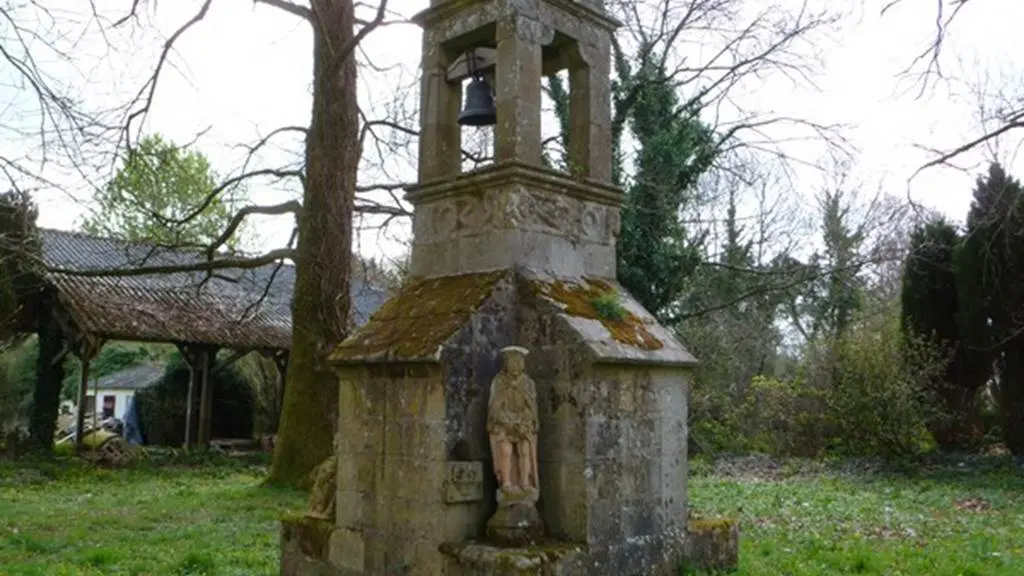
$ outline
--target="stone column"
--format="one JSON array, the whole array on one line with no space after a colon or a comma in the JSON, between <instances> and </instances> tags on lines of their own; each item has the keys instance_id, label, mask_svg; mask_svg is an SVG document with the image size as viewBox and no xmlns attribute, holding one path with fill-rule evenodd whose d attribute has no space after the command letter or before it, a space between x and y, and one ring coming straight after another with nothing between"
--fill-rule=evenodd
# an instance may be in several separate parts
<instances>
[{"instance_id":1,"label":"stone column","mask_svg":"<svg viewBox=\"0 0 1024 576\"><path fill-rule=\"evenodd\" d=\"M593 44L580 44L579 49L579 58L570 70L570 113L569 156L571 170L576 174L604 182L611 182L612 170L611 145L611 118L609 77L610 73L610 43L606 35L592 40Z\"/></svg>"},{"instance_id":2,"label":"stone column","mask_svg":"<svg viewBox=\"0 0 1024 576\"><path fill-rule=\"evenodd\" d=\"M423 47L420 114L421 132L419 143L419 181L423 182L438 178L457 175L461 170L461 126L457 123L462 104L462 86L458 83L446 82L446 68L452 62L446 49L435 41L428 30L423 37Z\"/></svg>"},{"instance_id":3,"label":"stone column","mask_svg":"<svg viewBox=\"0 0 1024 576\"><path fill-rule=\"evenodd\" d=\"M541 107L542 45L546 28L538 21L529 19L522 15L513 13L510 17L500 20L497 25L497 57L495 77L496 84L497 125L495 129L495 162L514 160L534 165L541 166Z\"/></svg>"}]
</instances>

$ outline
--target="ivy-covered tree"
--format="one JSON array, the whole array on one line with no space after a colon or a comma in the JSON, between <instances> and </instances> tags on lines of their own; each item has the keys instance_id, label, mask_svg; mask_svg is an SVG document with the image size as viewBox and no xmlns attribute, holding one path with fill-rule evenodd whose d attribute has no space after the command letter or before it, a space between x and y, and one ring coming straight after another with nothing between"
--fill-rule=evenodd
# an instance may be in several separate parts
<instances>
[{"instance_id":1,"label":"ivy-covered tree","mask_svg":"<svg viewBox=\"0 0 1024 576\"><path fill-rule=\"evenodd\" d=\"M97 208L83 220L82 229L91 234L121 238L130 241L150 242L168 246L208 246L225 231L235 212L232 198L223 194L213 195L219 182L206 157L200 152L183 148L157 134L145 136L135 147L129 150L123 164L111 181L93 197ZM229 247L237 245L240 235L236 234L228 243Z\"/></svg>"},{"instance_id":2,"label":"ivy-covered tree","mask_svg":"<svg viewBox=\"0 0 1024 576\"><path fill-rule=\"evenodd\" d=\"M992 163L986 177L977 180L972 203L968 216L966 237L958 271L963 294L968 298L979 298L980 302L973 311L972 346L977 349L990 351L993 355L1004 438L1010 450L1017 454L1024 454L1024 188L998 164ZM977 330L981 323L988 324L988 331Z\"/></svg>"},{"instance_id":3,"label":"ivy-covered tree","mask_svg":"<svg viewBox=\"0 0 1024 576\"><path fill-rule=\"evenodd\" d=\"M36 222L38 210L31 198L27 194L17 191L0 192L0 350L20 334L30 329L29 322L31 317L33 293L39 281L39 271L38 260L41 249Z\"/></svg>"},{"instance_id":4,"label":"ivy-covered tree","mask_svg":"<svg viewBox=\"0 0 1024 576\"><path fill-rule=\"evenodd\" d=\"M697 180L709 169L717 154L716 139L711 129L699 120L697 107L680 108L674 88L667 82L648 81L634 107L630 126L639 144L633 185L628 188L622 212L622 223L617 252L618 279L647 309L664 320L671 316L670 307L679 300L686 287L686 282L703 260L704 234L694 234L686 229L682 221L683 210L695 202ZM638 76L663 74L662 69L641 72Z\"/></svg>"},{"instance_id":5,"label":"ivy-covered tree","mask_svg":"<svg viewBox=\"0 0 1024 576\"><path fill-rule=\"evenodd\" d=\"M670 305L677 304L685 289L687 280L703 259L704 234L691 234L682 223L682 212L695 203L698 178L710 169L719 152L720 141L712 129L699 118L701 107L698 101L681 102L677 89L663 65L648 60L634 73L623 61L618 64L620 78L615 83L616 94L630 93L628 124L638 143L634 174L621 213L621 228L617 249L618 279L643 306L663 320L671 316ZM568 127L568 93L558 77L551 77L547 85L547 93L553 100L565 143ZM623 185L621 127L612 134L613 162L613 182Z\"/></svg>"},{"instance_id":6,"label":"ivy-covered tree","mask_svg":"<svg viewBox=\"0 0 1024 576\"><path fill-rule=\"evenodd\" d=\"M972 319L965 312L956 282L955 259L962 239L954 225L940 217L924 223L912 232L902 280L901 301L901 329L908 347L907 361L912 364L922 356L913 352L922 344L947 361L944 372L928 383L932 392L941 403L939 414L929 422L929 428L938 445L949 448L968 448L979 438L980 428L977 397L988 376L988 364L983 353L969 346L962 327ZM911 367L923 372L928 366Z\"/></svg>"}]
</instances>

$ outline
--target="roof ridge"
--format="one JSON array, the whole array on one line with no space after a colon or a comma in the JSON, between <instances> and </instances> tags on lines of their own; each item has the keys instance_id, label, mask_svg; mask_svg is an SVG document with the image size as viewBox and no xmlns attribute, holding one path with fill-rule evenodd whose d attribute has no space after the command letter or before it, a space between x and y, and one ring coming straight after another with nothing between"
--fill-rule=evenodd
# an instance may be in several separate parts
<instances>
[{"instance_id":1,"label":"roof ridge","mask_svg":"<svg viewBox=\"0 0 1024 576\"><path fill-rule=\"evenodd\" d=\"M203 249L199 247L171 246L162 246L149 242L128 240L114 236L96 235L80 230L67 230L44 227L37 227L41 233L55 233L82 239L105 241L124 247L156 249L168 253L176 253L184 255L204 255ZM259 251L255 252L239 251L233 254L222 252L223 255L231 255L245 257L254 257L264 253ZM285 260L271 262L261 266L265 266L281 264L286 267L294 267L295 263Z\"/></svg>"}]
</instances>

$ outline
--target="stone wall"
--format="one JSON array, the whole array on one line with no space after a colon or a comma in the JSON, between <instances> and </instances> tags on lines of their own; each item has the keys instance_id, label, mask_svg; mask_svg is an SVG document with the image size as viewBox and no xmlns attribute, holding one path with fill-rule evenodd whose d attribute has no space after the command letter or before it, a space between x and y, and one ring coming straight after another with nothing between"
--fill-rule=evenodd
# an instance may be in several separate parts
<instances>
[{"instance_id":1,"label":"stone wall","mask_svg":"<svg viewBox=\"0 0 1024 576\"><path fill-rule=\"evenodd\" d=\"M337 527L329 542L329 563L353 574L441 574L445 568L440 546L479 538L495 507L495 484L485 426L490 383L500 367L499 349L512 344L528 347L527 371L538 386L540 511L550 538L582 547L562 564L570 575L621 572L653 574L674 569L686 525L686 421L689 354L614 283L573 284L519 273L491 275L476 283L454 277L439 282L465 289L422 296L402 309L450 312L452 298L473 297L473 311L457 323L448 337L425 329L430 318L419 316L412 332L440 338L432 361L382 361L398 350L425 351L401 338L385 350L355 346L394 332L373 322L353 336L350 348L377 360L339 367L339 410ZM624 316L614 321L598 318L587 302L614 292L619 296ZM420 288L413 284L405 290L417 295ZM390 322L412 321L389 315ZM444 307L430 298L444 299Z\"/></svg>"},{"instance_id":2,"label":"stone wall","mask_svg":"<svg viewBox=\"0 0 1024 576\"><path fill-rule=\"evenodd\" d=\"M521 305L517 310L520 344L529 348L528 371L537 384L541 427L539 442L541 493L539 508L550 535L561 540L586 543L590 551L575 562L583 575L611 566L606 573L673 570L683 543L686 522L687 434L686 423L689 377L686 367L645 364L595 364L573 328L544 305L534 300L531 306Z\"/></svg>"},{"instance_id":3,"label":"stone wall","mask_svg":"<svg viewBox=\"0 0 1024 576\"><path fill-rule=\"evenodd\" d=\"M441 566L437 546L445 526L443 506L445 476L447 471L445 453L445 402L443 373L438 366L425 364L390 364L340 370L337 523L338 528L331 537L329 559L332 564L349 570L379 574L394 573L431 575L440 573Z\"/></svg>"}]
</instances>

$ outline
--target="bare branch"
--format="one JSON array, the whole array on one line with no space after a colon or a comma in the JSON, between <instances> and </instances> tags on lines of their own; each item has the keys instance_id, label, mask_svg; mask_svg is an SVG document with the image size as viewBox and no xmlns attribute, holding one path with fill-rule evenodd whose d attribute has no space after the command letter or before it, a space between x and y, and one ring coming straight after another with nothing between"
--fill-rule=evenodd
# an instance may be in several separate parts
<instances>
[{"instance_id":1,"label":"bare branch","mask_svg":"<svg viewBox=\"0 0 1024 576\"><path fill-rule=\"evenodd\" d=\"M247 217L258 214L263 215L281 215L291 213L297 216L301 209L301 204L297 201L291 201L270 206L263 206L253 205L244 207L238 210L221 235L210 244L206 249L207 259L212 261L217 250L228 242Z\"/></svg>"},{"instance_id":2,"label":"bare branch","mask_svg":"<svg viewBox=\"0 0 1024 576\"><path fill-rule=\"evenodd\" d=\"M312 24L313 22L313 12L307 7L295 4L286 0L253 0L254 4L264 4L281 10L301 18Z\"/></svg>"}]
</instances>

